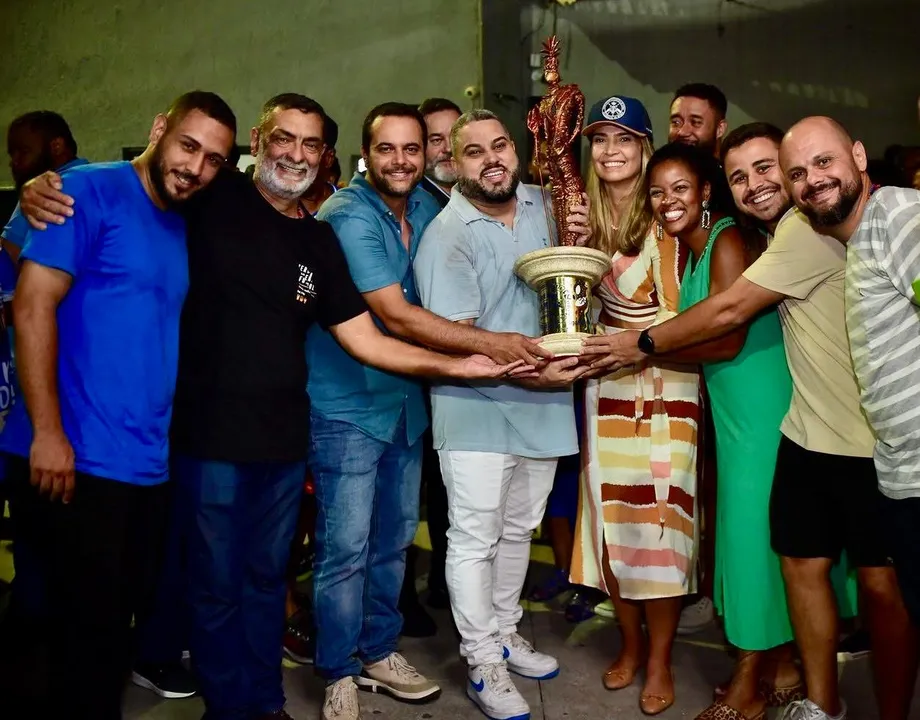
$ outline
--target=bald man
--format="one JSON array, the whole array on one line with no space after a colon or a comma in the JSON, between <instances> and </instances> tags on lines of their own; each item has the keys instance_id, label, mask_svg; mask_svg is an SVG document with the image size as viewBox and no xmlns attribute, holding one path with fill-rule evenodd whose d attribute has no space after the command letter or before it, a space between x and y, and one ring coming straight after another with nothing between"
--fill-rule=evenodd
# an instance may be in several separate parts
<instances>
[{"instance_id":1,"label":"bald man","mask_svg":"<svg viewBox=\"0 0 920 720\"><path fill-rule=\"evenodd\" d=\"M867 598L882 719L902 718L904 666L909 653L903 649L906 623L893 572L886 565L890 555L883 504L872 459L875 438L860 405L859 389L850 357L845 318L844 295L846 247L813 225L807 215L793 205L789 186L783 186L785 213L763 227L770 233L768 248L730 288L709 298L671 320L650 329L642 347L665 360L668 354L728 334L767 308L778 305L793 388L792 402L783 423L770 509L771 545L781 557L790 611L808 690L808 699L790 708L789 720L822 720L847 716L838 692L836 667L837 611L829 573L844 548L850 563L859 568L858 577ZM608 343L606 356L595 362L612 368L641 361L645 356L636 333L587 339L586 346ZM826 187L817 192L801 190L817 211L825 211ZM734 167L729 146L722 161L726 168ZM774 155L761 158L776 163L781 149L774 143ZM850 183L842 183L844 196L851 197Z\"/></svg>"},{"instance_id":2,"label":"bald man","mask_svg":"<svg viewBox=\"0 0 920 720\"><path fill-rule=\"evenodd\" d=\"M874 189L868 177L866 151L861 142L854 142L843 127L828 117L812 117L795 124L783 140L780 159L793 199L817 229L847 246L846 319L853 363L861 390L862 407L876 435L874 459L883 511L890 534L889 547L907 606L916 624L920 622L920 415L918 411L920 380L920 191L898 188ZM916 626L911 630L901 598L889 592L891 568L875 568L874 579L880 613L877 625L870 625L879 686L884 681L888 696L879 695L881 718L907 718L917 669ZM897 659L897 663L879 662L883 653Z\"/></svg>"}]
</instances>

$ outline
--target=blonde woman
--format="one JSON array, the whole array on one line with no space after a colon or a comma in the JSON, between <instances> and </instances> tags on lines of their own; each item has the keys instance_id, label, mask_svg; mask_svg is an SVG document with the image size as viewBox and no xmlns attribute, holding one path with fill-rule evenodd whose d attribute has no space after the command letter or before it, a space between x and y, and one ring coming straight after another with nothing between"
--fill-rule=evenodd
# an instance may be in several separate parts
<instances>
[{"instance_id":1,"label":"blonde woman","mask_svg":"<svg viewBox=\"0 0 920 720\"><path fill-rule=\"evenodd\" d=\"M695 591L698 530L696 494L697 432L699 417L699 374L677 366L648 363L589 380L586 390L586 419L579 513L571 573L572 582L599 588L611 596L622 633L622 651L604 675L604 686L613 691L631 685L644 664L646 677L639 705L645 714L656 715L674 704L674 686L671 671L671 650L684 596ZM643 103L633 98L613 95L592 106L584 133L590 140L591 154L587 182L593 234L589 244L610 254L610 271L595 289L602 307L597 332L611 333L626 329L643 329L674 316L678 310L680 279L686 262L685 251L653 223L644 190L645 167L653 151L651 126ZM643 618L648 628L648 639L642 631Z\"/></svg>"}]
</instances>

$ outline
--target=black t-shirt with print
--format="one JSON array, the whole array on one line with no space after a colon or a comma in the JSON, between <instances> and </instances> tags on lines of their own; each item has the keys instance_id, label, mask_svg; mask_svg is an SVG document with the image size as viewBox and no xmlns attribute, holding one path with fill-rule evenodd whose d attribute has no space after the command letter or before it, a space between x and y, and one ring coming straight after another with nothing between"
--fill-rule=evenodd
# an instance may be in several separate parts
<instances>
[{"instance_id":1,"label":"black t-shirt with print","mask_svg":"<svg viewBox=\"0 0 920 720\"><path fill-rule=\"evenodd\" d=\"M237 172L224 171L189 204L187 213L190 286L181 321L179 369L172 427L172 449L198 459L234 462L292 462L306 458L309 434L309 399L306 392L307 372L304 344L307 330L315 321L328 328L358 316L368 308L349 275L347 263L331 226L308 215L299 220L282 215L264 199L249 177Z\"/></svg>"}]
</instances>

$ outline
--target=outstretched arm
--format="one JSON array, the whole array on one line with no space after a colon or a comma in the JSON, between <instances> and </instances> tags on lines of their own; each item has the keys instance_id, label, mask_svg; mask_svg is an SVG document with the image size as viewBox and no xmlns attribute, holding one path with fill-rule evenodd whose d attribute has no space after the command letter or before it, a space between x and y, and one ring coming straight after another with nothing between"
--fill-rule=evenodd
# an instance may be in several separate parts
<instances>
[{"instance_id":1,"label":"outstretched arm","mask_svg":"<svg viewBox=\"0 0 920 720\"><path fill-rule=\"evenodd\" d=\"M748 265L748 257L741 234L734 227L722 231L712 248L709 295L715 295L728 289L742 274ZM747 320L735 329L721 336L684 349L670 352L658 351L656 343L656 355L671 362L686 363L716 362L733 359L742 349L746 339L748 323Z\"/></svg>"},{"instance_id":2,"label":"outstretched arm","mask_svg":"<svg viewBox=\"0 0 920 720\"><path fill-rule=\"evenodd\" d=\"M755 284L741 276L726 290L710 297L672 319L650 329L649 334L654 342L656 358L721 337L737 329L754 317L757 313L782 301L785 296ZM592 368L608 368L612 370L636 363L647 357L637 346L639 331L625 331L618 334L588 337L584 342L582 354L598 356L591 364Z\"/></svg>"},{"instance_id":3,"label":"outstretched arm","mask_svg":"<svg viewBox=\"0 0 920 720\"><path fill-rule=\"evenodd\" d=\"M500 365L520 360L529 365L537 364L553 356L538 346L538 340L529 338L519 333L498 333L486 331L472 326L449 321L421 307L408 302L399 284L394 284L363 295L372 312L384 323L390 333L438 350L457 353L486 355Z\"/></svg>"},{"instance_id":4,"label":"outstretched arm","mask_svg":"<svg viewBox=\"0 0 920 720\"><path fill-rule=\"evenodd\" d=\"M347 352L361 362L389 372L418 376L445 377L470 379L481 378L494 378L533 372L533 366L526 366L520 361L499 365L483 355L464 357L452 357L403 342L380 332L367 311L353 318L329 328L330 332Z\"/></svg>"}]
</instances>

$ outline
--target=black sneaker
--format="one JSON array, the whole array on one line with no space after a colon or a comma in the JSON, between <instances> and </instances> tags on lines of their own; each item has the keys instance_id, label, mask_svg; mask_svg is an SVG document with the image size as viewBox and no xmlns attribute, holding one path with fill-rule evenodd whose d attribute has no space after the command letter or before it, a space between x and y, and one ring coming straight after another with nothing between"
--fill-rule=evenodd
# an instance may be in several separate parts
<instances>
[{"instance_id":1,"label":"black sneaker","mask_svg":"<svg viewBox=\"0 0 920 720\"><path fill-rule=\"evenodd\" d=\"M190 671L185 668L181 663L176 663L164 665L136 664L132 675L132 683L149 690L166 699L179 699L193 696L198 692L197 684Z\"/></svg>"},{"instance_id":2,"label":"black sneaker","mask_svg":"<svg viewBox=\"0 0 920 720\"><path fill-rule=\"evenodd\" d=\"M855 660L859 658L867 656L871 652L870 639L867 631L862 628L849 635L839 642L837 652L837 658L838 662L845 662Z\"/></svg>"},{"instance_id":3,"label":"black sneaker","mask_svg":"<svg viewBox=\"0 0 920 720\"><path fill-rule=\"evenodd\" d=\"M282 642L282 648L285 657L298 664L310 664L314 663L315 645L315 639L313 629L313 620L311 614L304 610L299 610L288 620Z\"/></svg>"}]
</instances>

